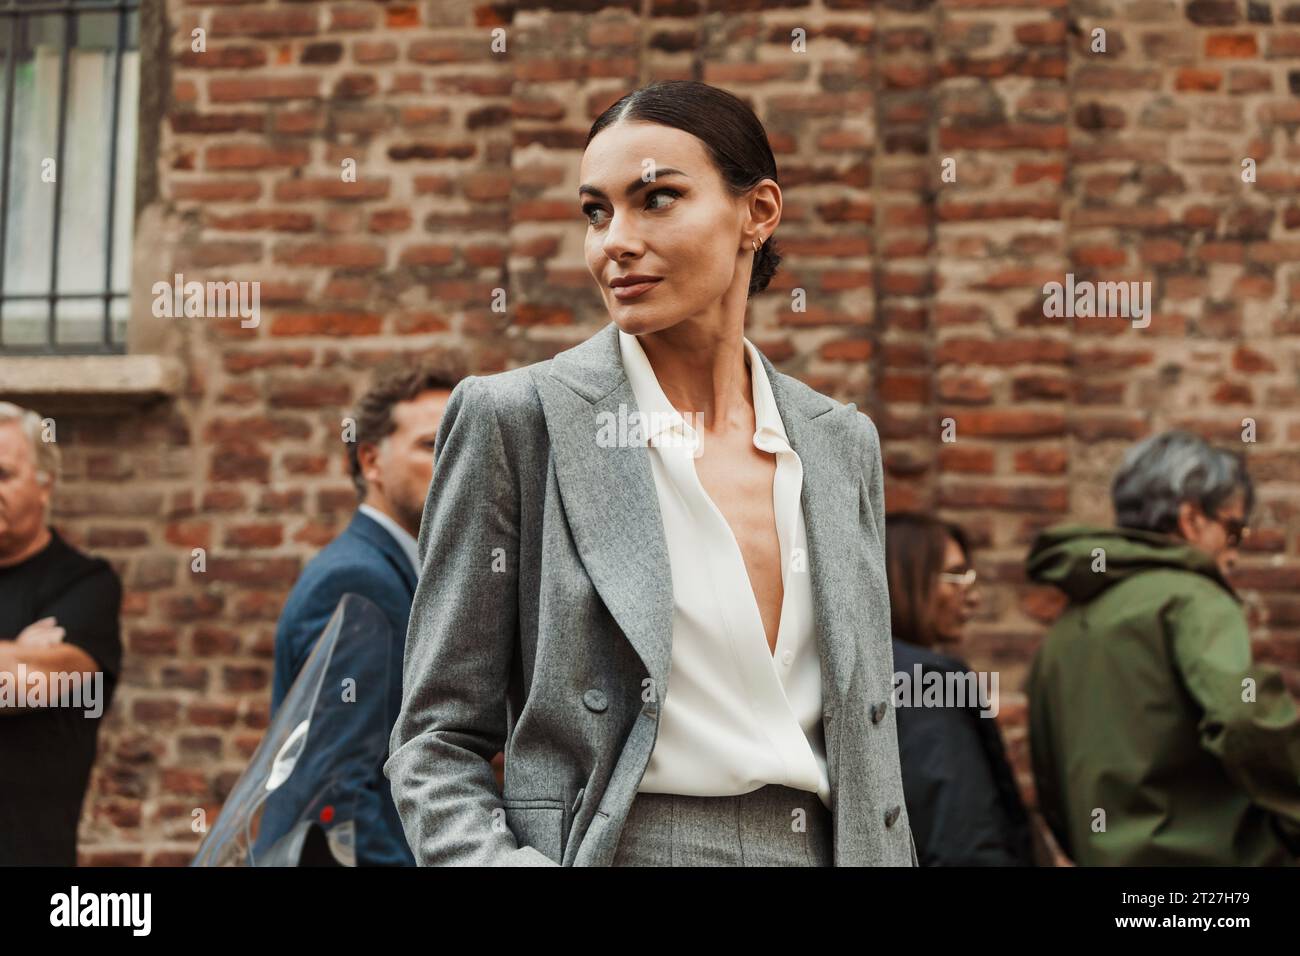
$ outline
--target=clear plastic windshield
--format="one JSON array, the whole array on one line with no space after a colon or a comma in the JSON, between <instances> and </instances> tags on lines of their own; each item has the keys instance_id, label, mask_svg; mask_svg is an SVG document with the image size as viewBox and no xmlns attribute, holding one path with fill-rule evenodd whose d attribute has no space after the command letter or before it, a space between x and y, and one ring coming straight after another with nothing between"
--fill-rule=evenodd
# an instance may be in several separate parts
<instances>
[{"instance_id":1,"label":"clear plastic windshield","mask_svg":"<svg viewBox=\"0 0 1300 956\"><path fill-rule=\"evenodd\" d=\"M384 615L372 602L355 594L345 594L272 721L250 764L231 791L216 822L202 842L191 866L355 865L356 823L359 803L373 793L373 781L386 756L390 730L383 716L391 710L390 668L401 664L391 660L390 628ZM361 694L384 694L385 706L360 708L355 705Z\"/></svg>"}]
</instances>

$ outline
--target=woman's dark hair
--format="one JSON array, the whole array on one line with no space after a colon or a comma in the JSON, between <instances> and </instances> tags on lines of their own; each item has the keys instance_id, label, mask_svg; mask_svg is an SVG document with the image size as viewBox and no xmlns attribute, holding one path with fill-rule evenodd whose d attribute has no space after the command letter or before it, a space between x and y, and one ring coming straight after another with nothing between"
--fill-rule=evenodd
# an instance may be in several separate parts
<instances>
[{"instance_id":1,"label":"woman's dark hair","mask_svg":"<svg viewBox=\"0 0 1300 956\"><path fill-rule=\"evenodd\" d=\"M768 177L779 184L776 165L764 128L749 106L731 93L698 81L686 80L666 80L653 83L625 95L602 113L591 126L586 146L603 130L619 122L649 122L683 130L702 141L725 186L734 197L743 195ZM782 258L769 236L755 255L749 286L749 296L763 291L768 285Z\"/></svg>"},{"instance_id":2,"label":"woman's dark hair","mask_svg":"<svg viewBox=\"0 0 1300 956\"><path fill-rule=\"evenodd\" d=\"M970 560L969 537L960 526L926 514L904 512L886 515L886 564L890 601L892 632L894 638L910 643L928 647L935 643L936 635L932 618L932 598L937 577L943 570L945 549L950 536Z\"/></svg>"}]
</instances>

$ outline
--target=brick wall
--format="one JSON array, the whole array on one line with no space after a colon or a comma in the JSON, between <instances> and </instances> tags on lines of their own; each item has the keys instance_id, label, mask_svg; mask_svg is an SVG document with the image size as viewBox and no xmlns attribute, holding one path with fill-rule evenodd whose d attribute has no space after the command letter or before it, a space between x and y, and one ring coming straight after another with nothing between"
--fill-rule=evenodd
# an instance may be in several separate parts
<instances>
[{"instance_id":1,"label":"brick wall","mask_svg":"<svg viewBox=\"0 0 1300 956\"><path fill-rule=\"evenodd\" d=\"M185 361L188 387L179 399L130 416L60 418L67 471L56 520L75 540L115 561L126 582L127 675L106 726L83 827L83 860L125 864L186 862L197 843L191 811L215 813L267 724L273 628L285 594L305 560L342 528L354 504L339 439L340 419L376 360L391 353L467 347L480 373L541 360L585 338L607 319L582 259L583 228L574 193L582 143L593 117L625 91L656 78L697 77L746 97L768 127L785 195L782 271L752 307L748 334L787 371L870 412L882 427L890 507L936 507L975 531L986 600L969 647L974 666L1002 670L1002 726L1021 771L1027 770L1020 681L1056 599L1024 584L1019 561L1035 529L1064 518L1107 520L1107 479L1125 445L1154 430L1184 424L1225 443L1239 442L1242 418L1257 420L1259 441L1249 448L1263 499L1242 574L1262 656L1300 671L1300 204L1300 3L1016 0L554 2L472 3L165 2L141 82L158 109L144 112L133 313L153 344ZM254 329L230 319L150 320L150 285L179 271L188 279L261 280L263 321ZM1137 331L1124 319L1045 319L1041 286L1071 271L1080 279L1151 280L1156 298L1150 327ZM207 549L207 572L189 570L194 547ZM792 289L807 290L807 312L790 311ZM1106 53L1091 52L1093 27L1106 29ZM1257 161L1257 182L1240 181L1244 157ZM495 288L507 289L507 312L490 309ZM505 28L507 53L490 48L495 27ZM193 29L205 29L207 52L191 51ZM805 30L806 52L791 51L793 29ZM346 160L356 161L356 182L340 178ZM940 440L948 417L958 440Z\"/></svg>"}]
</instances>

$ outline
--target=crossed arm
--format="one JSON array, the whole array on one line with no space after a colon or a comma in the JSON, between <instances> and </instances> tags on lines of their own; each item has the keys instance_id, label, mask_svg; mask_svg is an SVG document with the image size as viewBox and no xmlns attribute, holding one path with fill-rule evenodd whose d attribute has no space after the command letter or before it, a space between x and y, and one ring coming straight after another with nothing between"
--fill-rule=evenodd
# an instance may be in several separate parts
<instances>
[{"instance_id":1,"label":"crossed arm","mask_svg":"<svg viewBox=\"0 0 1300 956\"><path fill-rule=\"evenodd\" d=\"M82 675L97 672L100 668L91 655L77 645L63 642L63 630L53 618L45 618L27 627L14 639L0 641L0 681L19 681L19 666L24 665L26 675L42 674L47 680L57 675L67 675L72 688L78 687ZM0 706L0 715L16 714L51 705L49 698L33 706L30 700L15 697L12 703Z\"/></svg>"}]
</instances>

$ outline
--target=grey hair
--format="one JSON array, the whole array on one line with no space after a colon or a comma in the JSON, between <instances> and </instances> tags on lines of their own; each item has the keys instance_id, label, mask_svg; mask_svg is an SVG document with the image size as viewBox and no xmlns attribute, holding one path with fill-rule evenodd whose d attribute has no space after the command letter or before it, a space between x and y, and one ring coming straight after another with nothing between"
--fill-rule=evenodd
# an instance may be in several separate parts
<instances>
[{"instance_id":1,"label":"grey hair","mask_svg":"<svg viewBox=\"0 0 1300 956\"><path fill-rule=\"evenodd\" d=\"M1147 438L1127 452L1113 481L1111 491L1117 524L1122 527L1166 533L1177 533L1179 507L1184 501L1196 504L1208 516L1213 517L1220 506L1238 490L1244 493L1244 513L1248 516L1254 504L1254 490L1243 455L1212 447L1199 437L1187 431L1173 430Z\"/></svg>"},{"instance_id":2,"label":"grey hair","mask_svg":"<svg viewBox=\"0 0 1300 956\"><path fill-rule=\"evenodd\" d=\"M0 424L16 423L27 438L31 447L33 460L38 477L42 477L47 487L53 487L58 481L61 463L60 452L55 442L48 442L43 439L44 420L36 412L8 402L0 402Z\"/></svg>"}]
</instances>

